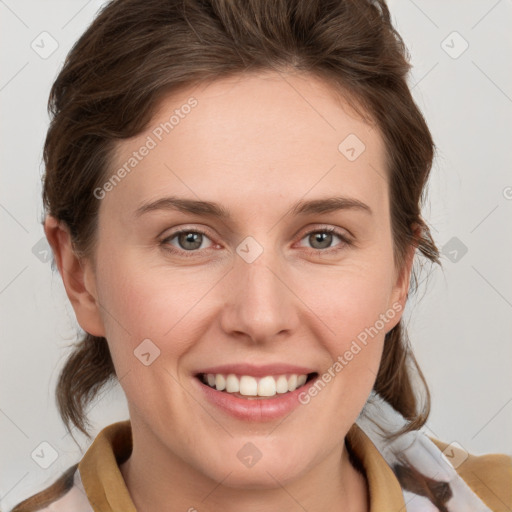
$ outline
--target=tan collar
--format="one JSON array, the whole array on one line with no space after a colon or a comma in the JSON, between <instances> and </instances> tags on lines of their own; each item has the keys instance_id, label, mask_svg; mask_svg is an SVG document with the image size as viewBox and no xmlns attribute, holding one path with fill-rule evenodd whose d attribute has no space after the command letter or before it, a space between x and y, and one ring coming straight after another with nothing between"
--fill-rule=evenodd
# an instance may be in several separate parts
<instances>
[{"instance_id":1,"label":"tan collar","mask_svg":"<svg viewBox=\"0 0 512 512\"><path fill-rule=\"evenodd\" d=\"M89 500L95 512L137 512L119 469L119 465L130 456L132 449L131 421L127 420L109 425L99 433L79 464L79 469L83 485ZM347 434L347 442L363 466L369 486L370 502L370 512L381 512L385 510L405 510L405 505L400 485L391 469L368 437L355 423Z\"/></svg>"},{"instance_id":2,"label":"tan collar","mask_svg":"<svg viewBox=\"0 0 512 512\"><path fill-rule=\"evenodd\" d=\"M358 425L354 424L348 432L346 440L352 450L361 463L364 469L368 483L370 499L370 512L379 512L391 510L396 511L405 510L405 504L400 484L392 470L370 439Z\"/></svg>"},{"instance_id":3,"label":"tan collar","mask_svg":"<svg viewBox=\"0 0 512 512\"><path fill-rule=\"evenodd\" d=\"M137 512L120 471L119 464L128 458L132 450L131 422L127 420L112 424L106 427L98 434L78 465L83 486L91 505L95 512Z\"/></svg>"}]
</instances>

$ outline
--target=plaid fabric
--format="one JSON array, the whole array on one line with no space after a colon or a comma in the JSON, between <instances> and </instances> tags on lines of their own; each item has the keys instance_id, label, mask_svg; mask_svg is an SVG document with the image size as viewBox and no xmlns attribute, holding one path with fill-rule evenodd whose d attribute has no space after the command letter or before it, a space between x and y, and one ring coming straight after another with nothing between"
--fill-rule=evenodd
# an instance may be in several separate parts
<instances>
[{"instance_id":1,"label":"plaid fabric","mask_svg":"<svg viewBox=\"0 0 512 512\"><path fill-rule=\"evenodd\" d=\"M423 431L415 430L401 435L391 441L385 438L385 434L397 432L406 424L406 420L387 403L376 394L372 392L356 423L368 436L392 469L401 485L407 512L491 512L491 509L486 506L459 475L448 459Z\"/></svg>"}]
</instances>

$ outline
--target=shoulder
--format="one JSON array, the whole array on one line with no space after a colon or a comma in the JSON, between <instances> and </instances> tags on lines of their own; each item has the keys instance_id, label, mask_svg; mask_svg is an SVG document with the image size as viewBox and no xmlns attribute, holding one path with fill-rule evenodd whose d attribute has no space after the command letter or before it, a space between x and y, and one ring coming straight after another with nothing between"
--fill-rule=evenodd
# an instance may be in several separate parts
<instances>
[{"instance_id":1,"label":"shoulder","mask_svg":"<svg viewBox=\"0 0 512 512\"><path fill-rule=\"evenodd\" d=\"M77 463L66 470L53 484L36 494L26 499L14 507L11 512L93 512L93 511L83 489Z\"/></svg>"},{"instance_id":2,"label":"shoulder","mask_svg":"<svg viewBox=\"0 0 512 512\"><path fill-rule=\"evenodd\" d=\"M81 479L81 469L84 461L87 457L101 460L107 457L111 466L116 465L116 457L123 458L131 449L132 445L131 434L131 425L129 420L109 424L99 432L88 449L81 461L70 467L48 487L24 500L13 508L10 512L93 512Z\"/></svg>"},{"instance_id":3,"label":"shoulder","mask_svg":"<svg viewBox=\"0 0 512 512\"><path fill-rule=\"evenodd\" d=\"M430 438L443 453L458 473L475 494L495 512L508 511L512 510L512 457L505 454L491 454L477 455L471 454L455 443L449 444L438 440L434 438Z\"/></svg>"}]
</instances>

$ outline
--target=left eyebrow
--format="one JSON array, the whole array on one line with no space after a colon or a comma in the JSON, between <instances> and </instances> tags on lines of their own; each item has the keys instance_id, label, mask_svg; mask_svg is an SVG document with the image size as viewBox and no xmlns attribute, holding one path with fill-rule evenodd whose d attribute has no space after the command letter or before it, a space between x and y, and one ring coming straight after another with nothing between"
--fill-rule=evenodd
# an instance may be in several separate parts
<instances>
[{"instance_id":1,"label":"left eyebrow","mask_svg":"<svg viewBox=\"0 0 512 512\"><path fill-rule=\"evenodd\" d=\"M362 211L372 216L373 212L369 206L358 199L346 197L331 197L333 198L318 199L306 201L300 201L291 207L289 213L293 215L299 215L322 214L334 212L340 210L348 210L350 209Z\"/></svg>"},{"instance_id":2,"label":"left eyebrow","mask_svg":"<svg viewBox=\"0 0 512 512\"><path fill-rule=\"evenodd\" d=\"M141 205L135 212L136 216L140 216L146 213L157 210L173 210L208 217L214 217L222 219L231 219L230 211L218 203L175 197L172 196L163 198ZM304 216L314 214L322 214L331 213L340 210L357 210L372 215L373 213L369 206L356 198L342 197L333 197L296 202L290 209L287 214Z\"/></svg>"}]
</instances>

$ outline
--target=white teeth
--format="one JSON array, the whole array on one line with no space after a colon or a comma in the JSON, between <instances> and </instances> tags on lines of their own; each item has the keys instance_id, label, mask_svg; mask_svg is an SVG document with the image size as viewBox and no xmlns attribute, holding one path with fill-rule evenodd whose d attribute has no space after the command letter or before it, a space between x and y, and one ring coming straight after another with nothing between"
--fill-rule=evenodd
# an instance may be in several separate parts
<instances>
[{"instance_id":1,"label":"white teeth","mask_svg":"<svg viewBox=\"0 0 512 512\"><path fill-rule=\"evenodd\" d=\"M274 396L276 393L276 381L272 376L268 376L261 379L258 383L258 396Z\"/></svg>"},{"instance_id":2,"label":"white teeth","mask_svg":"<svg viewBox=\"0 0 512 512\"><path fill-rule=\"evenodd\" d=\"M286 377L287 376L282 375L280 376L279 376L276 382L276 389L277 393L281 393L280 394L288 392L288 381Z\"/></svg>"},{"instance_id":3,"label":"white teeth","mask_svg":"<svg viewBox=\"0 0 512 512\"><path fill-rule=\"evenodd\" d=\"M215 377L215 385L216 389L220 391L224 390L226 386L226 382L224 376L221 374L216 374Z\"/></svg>"},{"instance_id":4,"label":"white teeth","mask_svg":"<svg viewBox=\"0 0 512 512\"><path fill-rule=\"evenodd\" d=\"M293 391L297 388L297 376L295 373L288 378L288 389L290 392Z\"/></svg>"},{"instance_id":5,"label":"white teeth","mask_svg":"<svg viewBox=\"0 0 512 512\"><path fill-rule=\"evenodd\" d=\"M203 376L203 381L219 391L225 391L229 393L239 393L245 396L252 396L271 397L277 394L282 394L293 391L305 384L308 376L295 374L274 376L266 376L258 379L252 376L244 375L240 377L234 374L222 375L224 374L208 374Z\"/></svg>"},{"instance_id":6,"label":"white teeth","mask_svg":"<svg viewBox=\"0 0 512 512\"><path fill-rule=\"evenodd\" d=\"M235 375L231 374L228 374L226 378L226 391L232 393L241 391L240 390L240 383L238 379Z\"/></svg>"},{"instance_id":7,"label":"white teeth","mask_svg":"<svg viewBox=\"0 0 512 512\"><path fill-rule=\"evenodd\" d=\"M257 380L253 377L244 375L240 379L240 394L247 396L256 396L258 389L258 384Z\"/></svg>"}]
</instances>

